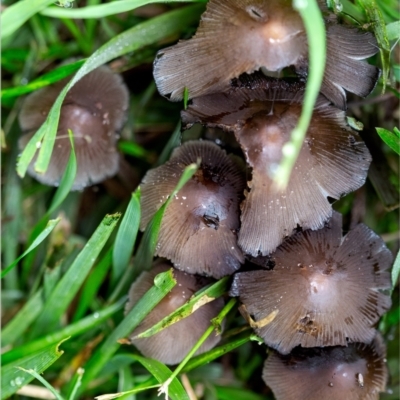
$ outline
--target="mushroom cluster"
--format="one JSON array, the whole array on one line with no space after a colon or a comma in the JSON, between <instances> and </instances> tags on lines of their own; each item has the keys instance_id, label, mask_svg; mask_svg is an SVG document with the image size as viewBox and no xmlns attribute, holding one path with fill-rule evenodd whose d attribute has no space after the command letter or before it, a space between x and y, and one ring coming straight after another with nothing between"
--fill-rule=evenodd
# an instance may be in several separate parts
<instances>
[{"instance_id":1,"label":"mushroom cluster","mask_svg":"<svg viewBox=\"0 0 400 400\"><path fill-rule=\"evenodd\" d=\"M272 180L282 158L282 151L301 115L308 70L306 34L301 17L292 7L292 1L210 0L194 37L158 52L154 64L154 75L159 92L173 102L182 99L186 89L190 100L188 108L181 112L183 128L189 130L195 123L215 131L205 139L215 138L219 129L236 139L246 165L245 175L242 167L218 147L219 141L189 141L178 148L166 164L148 172L141 184L143 215L140 228L145 229L151 218L172 192L187 165L198 160L200 166L197 172L171 202L162 222L155 255L167 258L180 270L216 278L234 274L229 295L240 299L242 314L272 352L265 365L263 378L278 399L376 399L385 388L387 373L384 357L384 345L374 326L390 305L390 269L393 257L383 241L365 225L360 224L343 236L341 215L333 211L332 202L364 185L372 156L358 133L346 121L346 91L362 96L368 95L375 85L381 71L363 60L379 51L373 34L339 23L322 1L318 2L324 15L327 35L327 64L321 90L299 155L286 188L278 189ZM280 77L281 70L286 68L293 76ZM252 271L239 271L245 260ZM291 378L296 384L286 385Z\"/></svg>"}]
</instances>

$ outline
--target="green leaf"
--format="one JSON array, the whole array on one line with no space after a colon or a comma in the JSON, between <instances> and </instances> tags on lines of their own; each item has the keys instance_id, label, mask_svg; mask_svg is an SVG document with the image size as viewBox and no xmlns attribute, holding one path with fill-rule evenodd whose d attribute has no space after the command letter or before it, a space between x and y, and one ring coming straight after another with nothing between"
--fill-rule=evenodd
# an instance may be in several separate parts
<instances>
[{"instance_id":1,"label":"green leaf","mask_svg":"<svg viewBox=\"0 0 400 400\"><path fill-rule=\"evenodd\" d=\"M19 371L17 368L21 367L27 369L32 369L39 373L41 373L54 363L63 353L58 348L61 342L56 345L57 346L52 345L35 353L27 355L27 356L7 365L2 367L1 382L1 399L6 399L23 386L27 384L35 378L31 375Z\"/></svg>"},{"instance_id":2,"label":"green leaf","mask_svg":"<svg viewBox=\"0 0 400 400\"><path fill-rule=\"evenodd\" d=\"M86 388L89 383L94 379L107 362L117 350L120 345L117 341L129 335L139 324L152 309L170 292L176 283L176 281L173 276L172 271L167 271L156 276L154 281L155 285L146 292L146 293L130 311L116 328L107 338L100 347L93 355L84 368L85 372L79 392Z\"/></svg>"},{"instance_id":3,"label":"green leaf","mask_svg":"<svg viewBox=\"0 0 400 400\"><path fill-rule=\"evenodd\" d=\"M293 6L300 14L306 29L309 52L309 74L307 82L304 101L301 115L297 125L292 132L290 140L283 146L282 151L283 156L274 178L275 185L279 188L285 188L289 181L291 172L301 149L313 112L315 103L318 96L324 73L326 57L326 35L324 22L316 0L293 0Z\"/></svg>"},{"instance_id":4,"label":"green leaf","mask_svg":"<svg viewBox=\"0 0 400 400\"><path fill-rule=\"evenodd\" d=\"M236 337L220 346L214 348L205 353L199 355L189 360L189 361L183 369L182 372L185 373L208 363L237 348L250 341L250 337L253 333L248 333L245 337L236 338Z\"/></svg>"},{"instance_id":5,"label":"green leaf","mask_svg":"<svg viewBox=\"0 0 400 400\"><path fill-rule=\"evenodd\" d=\"M41 14L49 17L82 19L89 18L102 18L108 16L126 12L148 4L157 3L161 0L119 0L103 4L72 9L72 8L67 9L52 7L50 7L41 12ZM171 3L178 2L204 2L204 0L167 0Z\"/></svg>"},{"instance_id":6,"label":"green leaf","mask_svg":"<svg viewBox=\"0 0 400 400\"><path fill-rule=\"evenodd\" d=\"M125 297L115 304L93 314L56 332L48 334L45 336L30 342L14 348L6 353L2 354L2 365L7 364L16 360L22 357L26 354L36 352L52 344L58 343L66 338L76 336L87 332L107 320L118 311L122 309L124 304L126 301Z\"/></svg>"},{"instance_id":7,"label":"green leaf","mask_svg":"<svg viewBox=\"0 0 400 400\"><path fill-rule=\"evenodd\" d=\"M387 35L388 40L396 40L400 38L400 21L396 21L386 25L386 29Z\"/></svg>"},{"instance_id":8,"label":"green leaf","mask_svg":"<svg viewBox=\"0 0 400 400\"><path fill-rule=\"evenodd\" d=\"M167 367L163 364L158 361L134 355L133 357L143 365L157 380L160 384L164 382L172 375L172 371ZM173 400L190 400L190 399L183 387L177 378L174 378L169 385L169 389L168 393L169 397Z\"/></svg>"},{"instance_id":9,"label":"green leaf","mask_svg":"<svg viewBox=\"0 0 400 400\"><path fill-rule=\"evenodd\" d=\"M101 260L97 264L92 271L86 281L82 290L76 310L72 320L75 322L82 318L96 297L99 291L101 286L104 282L107 274L112 264L112 253L113 249L111 247Z\"/></svg>"},{"instance_id":10,"label":"green leaf","mask_svg":"<svg viewBox=\"0 0 400 400\"><path fill-rule=\"evenodd\" d=\"M77 161L75 151L73 135L72 131L68 130L69 137L71 146L71 150L68 162L66 168L62 177L58 188L53 198L50 206L47 212L48 216L59 207L70 192L74 183L76 175L77 169Z\"/></svg>"},{"instance_id":11,"label":"green leaf","mask_svg":"<svg viewBox=\"0 0 400 400\"><path fill-rule=\"evenodd\" d=\"M249 390L241 388L228 386L215 386L216 392L219 400L233 400L231 399L240 400L265 400L265 396L260 395L253 392Z\"/></svg>"},{"instance_id":12,"label":"green leaf","mask_svg":"<svg viewBox=\"0 0 400 400\"><path fill-rule=\"evenodd\" d=\"M63 398L57 390L52 386L40 375L33 369L27 369L20 367L18 367L18 369L24 372L29 374L34 378L38 380L54 395L57 400L64 400Z\"/></svg>"},{"instance_id":13,"label":"green leaf","mask_svg":"<svg viewBox=\"0 0 400 400\"><path fill-rule=\"evenodd\" d=\"M37 317L39 315L44 304L43 294L43 290L39 289L25 304L8 324L4 327L2 327L1 338L2 347L14 343L27 328Z\"/></svg>"},{"instance_id":14,"label":"green leaf","mask_svg":"<svg viewBox=\"0 0 400 400\"><path fill-rule=\"evenodd\" d=\"M5 99L20 96L34 91L59 81L70 75L78 70L83 64L86 60L81 60L56 68L40 77L25 85L11 88L3 89L1 92L1 98Z\"/></svg>"},{"instance_id":15,"label":"green leaf","mask_svg":"<svg viewBox=\"0 0 400 400\"><path fill-rule=\"evenodd\" d=\"M1 19L1 27L2 27L0 35L1 39L3 39L9 36L13 33L29 19L30 17L46 8L46 7L54 2L54 0L21 0L8 7L2 12Z\"/></svg>"},{"instance_id":16,"label":"green leaf","mask_svg":"<svg viewBox=\"0 0 400 400\"><path fill-rule=\"evenodd\" d=\"M395 288L398 283L400 272L400 250L397 254L392 270L392 281L393 289Z\"/></svg>"},{"instance_id":17,"label":"green leaf","mask_svg":"<svg viewBox=\"0 0 400 400\"><path fill-rule=\"evenodd\" d=\"M376 127L376 130L383 141L394 151L399 155L400 155L400 131L395 127L393 132L390 131L383 128Z\"/></svg>"},{"instance_id":18,"label":"green leaf","mask_svg":"<svg viewBox=\"0 0 400 400\"><path fill-rule=\"evenodd\" d=\"M36 152L38 147L40 147L39 155L35 164L35 170L40 173L44 173L48 167L55 140L60 114L61 106L69 89L81 78L95 69L111 60L127 53L135 51L159 41L171 35L178 33L191 24L198 20L200 12L204 9L202 5L196 5L178 9L161 15L137 25L118 35L105 44L90 56L72 79L61 92L50 111L46 120L28 143L21 155L17 165L17 172L22 177L24 176L28 167Z\"/></svg>"},{"instance_id":19,"label":"green leaf","mask_svg":"<svg viewBox=\"0 0 400 400\"><path fill-rule=\"evenodd\" d=\"M133 251L139 227L141 215L140 206L140 189L137 189L132 195L130 202L120 224L114 244L113 253L113 274L112 279L114 283L119 279L127 267Z\"/></svg>"},{"instance_id":20,"label":"green leaf","mask_svg":"<svg viewBox=\"0 0 400 400\"><path fill-rule=\"evenodd\" d=\"M83 249L69 268L48 299L33 328L33 335L37 335L45 331L56 327L61 317L66 310L80 288L87 276L98 255L105 244L116 225L120 217L119 213L111 215L107 215L96 230Z\"/></svg>"},{"instance_id":21,"label":"green leaf","mask_svg":"<svg viewBox=\"0 0 400 400\"><path fill-rule=\"evenodd\" d=\"M60 220L60 218L54 220L50 220L47 224L45 228L36 238L33 242L24 253L20 256L11 264L1 272L1 278L3 278L11 270L18 264L18 262L33 250L40 244L42 243L44 239L48 236L58 223Z\"/></svg>"},{"instance_id":22,"label":"green leaf","mask_svg":"<svg viewBox=\"0 0 400 400\"><path fill-rule=\"evenodd\" d=\"M197 310L197 309L223 295L229 288L230 277L225 277L215 283L204 290L204 289L198 294L194 295L189 301L166 317L147 330L141 333L137 337L139 338L150 337L171 325L187 317Z\"/></svg>"}]
</instances>

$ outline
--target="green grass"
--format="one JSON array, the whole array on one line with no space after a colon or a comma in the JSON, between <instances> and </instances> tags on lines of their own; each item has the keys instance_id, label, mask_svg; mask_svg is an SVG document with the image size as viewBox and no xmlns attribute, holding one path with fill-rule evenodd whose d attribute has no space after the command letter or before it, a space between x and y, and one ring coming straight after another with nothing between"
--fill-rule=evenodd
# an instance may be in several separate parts
<instances>
[{"instance_id":1,"label":"green grass","mask_svg":"<svg viewBox=\"0 0 400 400\"><path fill-rule=\"evenodd\" d=\"M2 98L2 285L3 318L2 329L2 397L27 398L14 392L27 383L47 388L59 399L118 398L133 400L157 399L157 390L168 380L168 395L175 400L189 399L183 376L207 399L270 400L274 397L261 381L261 371L266 349L243 324L234 300L227 304L222 313L227 315L227 328L220 345L204 354L189 357L177 367L171 368L139 355L136 350L121 343L176 283L169 272L162 274L145 296L124 319L123 310L129 285L140 271L150 267L165 204L154 217L145 233L139 232L140 210L140 190L137 186L146 171L166 161L174 147L180 144L179 111L185 104L173 104L158 96L150 76L152 60L158 49L192 35L204 8L204 1L168 1L157 3L151 0L75 1L74 8L62 8L47 0L8 0L1 18L2 62L3 73ZM69 192L77 169L74 152L58 189L43 186L24 174L37 150L36 170L45 171L51 154L61 105L68 90L78 79L104 63L109 63L130 82L131 98L129 119L122 133L119 148L125 159L124 174L81 193ZM399 188L398 117L395 112L399 94L400 68L394 56L393 47L398 39L399 15L396 1L343 0L343 18L355 25L367 26L377 34L382 53L371 60L384 70L376 89L366 101L350 98L349 113L368 128L363 134L369 135L380 155L376 160L376 172L361 190L340 200L334 207L345 215L347 226L355 211L365 205L363 220L386 240L388 247L397 254L399 246L398 195ZM57 100L47 120L21 154L17 144L20 133L17 117L24 95L74 74L74 78ZM389 387L393 393L380 396L386 400L399 398L399 288L400 256L397 256L392 275L394 284L392 308L381 322L380 329L388 342ZM324 56L323 43L310 41L310 61L321 68L313 70L307 92L307 104L294 137L293 147L282 165L283 176L288 176L306 128L320 80ZM200 293L146 334L152 334L189 314L196 305L214 297L225 296L229 285L225 277ZM311 13L301 9L302 2L295 2L302 13L314 23L317 17L313 2L309 3ZM176 191L194 174L197 168L196 164L187 167ZM147 4L149 13L134 13L135 8ZM206 334L217 328L219 321L213 322ZM320 38L313 29L311 39Z\"/></svg>"}]
</instances>

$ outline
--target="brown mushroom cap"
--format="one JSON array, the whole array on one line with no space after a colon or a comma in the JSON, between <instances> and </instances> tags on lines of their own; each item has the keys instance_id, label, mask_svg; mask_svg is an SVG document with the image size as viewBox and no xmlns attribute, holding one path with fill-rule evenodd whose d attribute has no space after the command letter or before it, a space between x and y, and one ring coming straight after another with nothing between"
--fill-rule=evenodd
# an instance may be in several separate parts
<instances>
[{"instance_id":1,"label":"brown mushroom cap","mask_svg":"<svg viewBox=\"0 0 400 400\"><path fill-rule=\"evenodd\" d=\"M388 374L385 357L386 350L381 336L377 334L371 344L357 343L351 344L347 347L334 347L310 349L296 348L291 354L284 356L274 353L270 355L265 363L263 374L264 381L272 390L277 400L379 400L379 393L385 390Z\"/></svg>"},{"instance_id":2,"label":"brown mushroom cap","mask_svg":"<svg viewBox=\"0 0 400 400\"><path fill-rule=\"evenodd\" d=\"M114 75L108 67L100 67L85 76L73 86L67 95L61 108L60 119L55 144L49 166L45 174L38 174L34 169L35 158L28 168L28 172L43 184L57 186L65 170L70 154L70 143L68 135L69 128L74 134L74 139L77 162L77 173L73 187L75 191L91 184L97 183L115 174L119 166L119 155L116 148L117 132L122 128L128 106L128 92L119 75ZM36 131L44 122L54 102L68 80L63 80L57 83L34 92L27 97L22 107L19 119L21 129L27 133L20 139L20 146L24 147Z\"/></svg>"},{"instance_id":3,"label":"brown mushroom cap","mask_svg":"<svg viewBox=\"0 0 400 400\"><path fill-rule=\"evenodd\" d=\"M239 296L247 311L257 321L261 321L273 312L277 312L275 319L269 324L255 329L257 333L267 344L285 355L297 346L308 347L345 345L349 342L370 342L374 336L374 325L391 304L390 296L385 292L391 288L390 269L393 257L381 238L363 224L358 225L342 238L342 216L335 212L326 227L320 230L299 232L285 241L269 258L269 265L273 265L273 269L240 273L235 275L231 290L232 296Z\"/></svg>"},{"instance_id":4,"label":"brown mushroom cap","mask_svg":"<svg viewBox=\"0 0 400 400\"><path fill-rule=\"evenodd\" d=\"M256 85L239 85L229 92L204 96L194 100L191 106L181 114L183 121L187 126L199 122L211 127L216 126L235 133L252 171L252 179L248 184L250 189L242 206L241 227L239 234L239 245L244 252L253 256L270 254L288 236L299 226L305 229L319 229L332 214L332 208L328 198L336 199L364 185L371 158L367 148L357 132L350 129L346 124L344 112L333 107L321 96L318 100L299 156L292 172L287 188L279 191L275 189L272 177L282 158L282 147L288 140L300 116L303 90L299 84L294 84L294 91L291 84L259 77Z\"/></svg>"},{"instance_id":5,"label":"brown mushroom cap","mask_svg":"<svg viewBox=\"0 0 400 400\"><path fill-rule=\"evenodd\" d=\"M179 192L166 209L161 225L156 250L157 255L170 259L176 268L189 272L218 278L231 274L237 270L244 258L237 244L236 231L239 227L239 205L245 184L242 168L214 143L190 141L175 150L169 162L155 169L148 171L141 185L141 198L142 212L141 229L145 228L151 218L166 200L176 186L185 167L201 158L200 168Z\"/></svg>"},{"instance_id":6,"label":"brown mushroom cap","mask_svg":"<svg viewBox=\"0 0 400 400\"><path fill-rule=\"evenodd\" d=\"M207 5L207 9L202 16L198 30L193 38L158 52L154 65L154 75L157 86L161 94L170 96L171 100L182 100L184 88L188 89L190 99L204 94L223 90L229 86L229 80L245 72L250 73L264 66L269 70L276 71L296 63L300 56L307 53L307 46L304 29L300 15L293 9L291 0L210 0Z\"/></svg>"},{"instance_id":7,"label":"brown mushroom cap","mask_svg":"<svg viewBox=\"0 0 400 400\"><path fill-rule=\"evenodd\" d=\"M150 328L187 302L194 293L210 283L208 279L176 270L173 271L177 283L168 295L150 312L136 329L131 333L131 342L147 357L156 359L166 364L177 364L186 356L210 325L210 320L218 315L224 305L223 299L219 298L202 306L188 317L177 322L158 333L148 338L133 338ZM149 271L143 272L130 288L128 302L125 309L126 315L153 284L154 278L158 274L172 268L167 262L158 263ZM211 349L219 342L221 337L213 332L195 354L200 354Z\"/></svg>"},{"instance_id":8,"label":"brown mushroom cap","mask_svg":"<svg viewBox=\"0 0 400 400\"><path fill-rule=\"evenodd\" d=\"M158 89L162 95L169 96L171 100L181 100L186 87L190 98L228 90L229 81L243 73L250 73L262 67L270 71L279 71L287 66L294 65L298 74L306 78L308 74L308 57L307 40L301 17L292 7L292 0L210 0L194 37L158 52L154 65L154 75ZM321 92L338 107L346 110L346 95L344 89L364 97L372 91L380 74L379 69L362 61L380 51L376 39L372 33L333 23L334 18L330 16L327 23L327 54L326 67ZM317 1L324 12L327 10L324 0Z\"/></svg>"}]
</instances>

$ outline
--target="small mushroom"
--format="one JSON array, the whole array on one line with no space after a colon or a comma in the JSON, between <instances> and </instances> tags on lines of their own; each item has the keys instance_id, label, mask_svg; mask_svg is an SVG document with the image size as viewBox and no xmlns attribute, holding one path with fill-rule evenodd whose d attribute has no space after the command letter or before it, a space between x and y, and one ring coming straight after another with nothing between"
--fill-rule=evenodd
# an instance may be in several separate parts
<instances>
[{"instance_id":1,"label":"small mushroom","mask_svg":"<svg viewBox=\"0 0 400 400\"><path fill-rule=\"evenodd\" d=\"M52 155L47 171L43 174L37 173L34 169L35 157L28 169L28 173L44 184L54 186L58 185L65 170L70 154L71 147L67 130L73 131L77 163L77 173L73 186L73 190L79 190L89 185L97 183L116 174L119 167L119 154L116 149L117 133L122 127L125 120L129 97L128 92L120 77L112 72L109 68L103 66L86 75L71 88L62 104L59 123ZM19 118L21 129L26 133L20 140L20 147L23 148L43 123L57 97L69 80L64 80L34 92L28 96L23 104Z\"/></svg>"},{"instance_id":2,"label":"small mushroom","mask_svg":"<svg viewBox=\"0 0 400 400\"><path fill-rule=\"evenodd\" d=\"M388 375L385 356L386 350L382 337L378 333L371 344L357 343L351 344L347 347L334 347L309 349L295 348L291 354L284 356L274 352L270 355L265 363L263 374L264 381L272 390L277 400L297 400L301 399L314 400L378 400L380 392L385 391Z\"/></svg>"},{"instance_id":3,"label":"small mushroom","mask_svg":"<svg viewBox=\"0 0 400 400\"><path fill-rule=\"evenodd\" d=\"M165 202L176 186L186 165L202 160L199 169L179 192L165 210L160 229L156 251L158 256L170 259L176 268L189 272L219 278L233 273L239 268L244 258L237 244L237 231L239 227L239 206L245 183L242 168L214 143L206 141L202 142L190 141L175 150L170 160L165 164L148 172L141 183L141 198L142 212L141 227L143 231L153 215Z\"/></svg>"},{"instance_id":4,"label":"small mushroom","mask_svg":"<svg viewBox=\"0 0 400 400\"><path fill-rule=\"evenodd\" d=\"M216 299L200 307L189 316L179 321L150 337L146 338L136 338L136 336L150 328L186 303L194 293L211 282L206 278L189 274L175 269L173 273L177 283L171 291L145 318L130 336L131 342L147 357L153 358L166 364L176 364L183 360L210 325L210 320L216 317L225 304L222 298ZM149 271L143 272L132 285L129 292L129 299L125 309L126 315L151 287L156 275L172 268L167 262L159 262ZM220 340L221 336L213 332L195 354L200 354L213 348Z\"/></svg>"},{"instance_id":5,"label":"small mushroom","mask_svg":"<svg viewBox=\"0 0 400 400\"><path fill-rule=\"evenodd\" d=\"M282 148L288 141L301 113L304 88L301 84L265 78L258 75L254 83L249 82L239 83L228 92L203 96L193 100L192 105L181 114L184 125L189 126L196 122L211 127L218 127L234 133L245 155L248 164L252 169L252 180L248 182L249 190L242 205L241 224L239 235L239 245L244 252L252 256L266 255L275 250L277 246L299 226L305 229L319 229L332 214L331 201L359 188L364 184L371 158L367 148L357 132L346 125L344 112L330 105L323 96L319 97L300 153L292 172L287 188L283 190L276 189L272 178L282 158Z\"/></svg>"},{"instance_id":6,"label":"small mushroom","mask_svg":"<svg viewBox=\"0 0 400 400\"><path fill-rule=\"evenodd\" d=\"M158 89L161 94L175 101L182 99L185 87L191 98L227 90L231 79L236 78L243 73L251 73L262 68L268 71L280 71L284 68L293 65L299 75L306 78L308 74L308 48L306 35L302 20L298 12L294 10L290 0L210 0L194 37L158 52L154 65L154 75ZM365 97L372 91L379 76L379 69L364 62L364 59L377 53L379 49L373 34L335 23L328 16L327 29L327 66L321 92L342 109L346 109L346 96L344 89ZM326 10L325 1L319 1L322 10Z\"/></svg>"},{"instance_id":7,"label":"small mushroom","mask_svg":"<svg viewBox=\"0 0 400 400\"><path fill-rule=\"evenodd\" d=\"M309 347L345 345L349 342L371 342L375 333L373 326L390 307L391 301L388 291L391 287L390 270L393 257L381 238L363 224L358 225L342 238L342 216L335 212L331 220L323 229L316 231L310 230L299 232L285 241L268 259L268 266L273 269L239 273L235 275L231 290L231 295L238 296L245 307L246 312L254 318L256 333L264 339L265 343L283 354L288 354L295 346ZM265 320L271 313L275 318L268 324L256 323Z\"/></svg>"}]
</instances>

